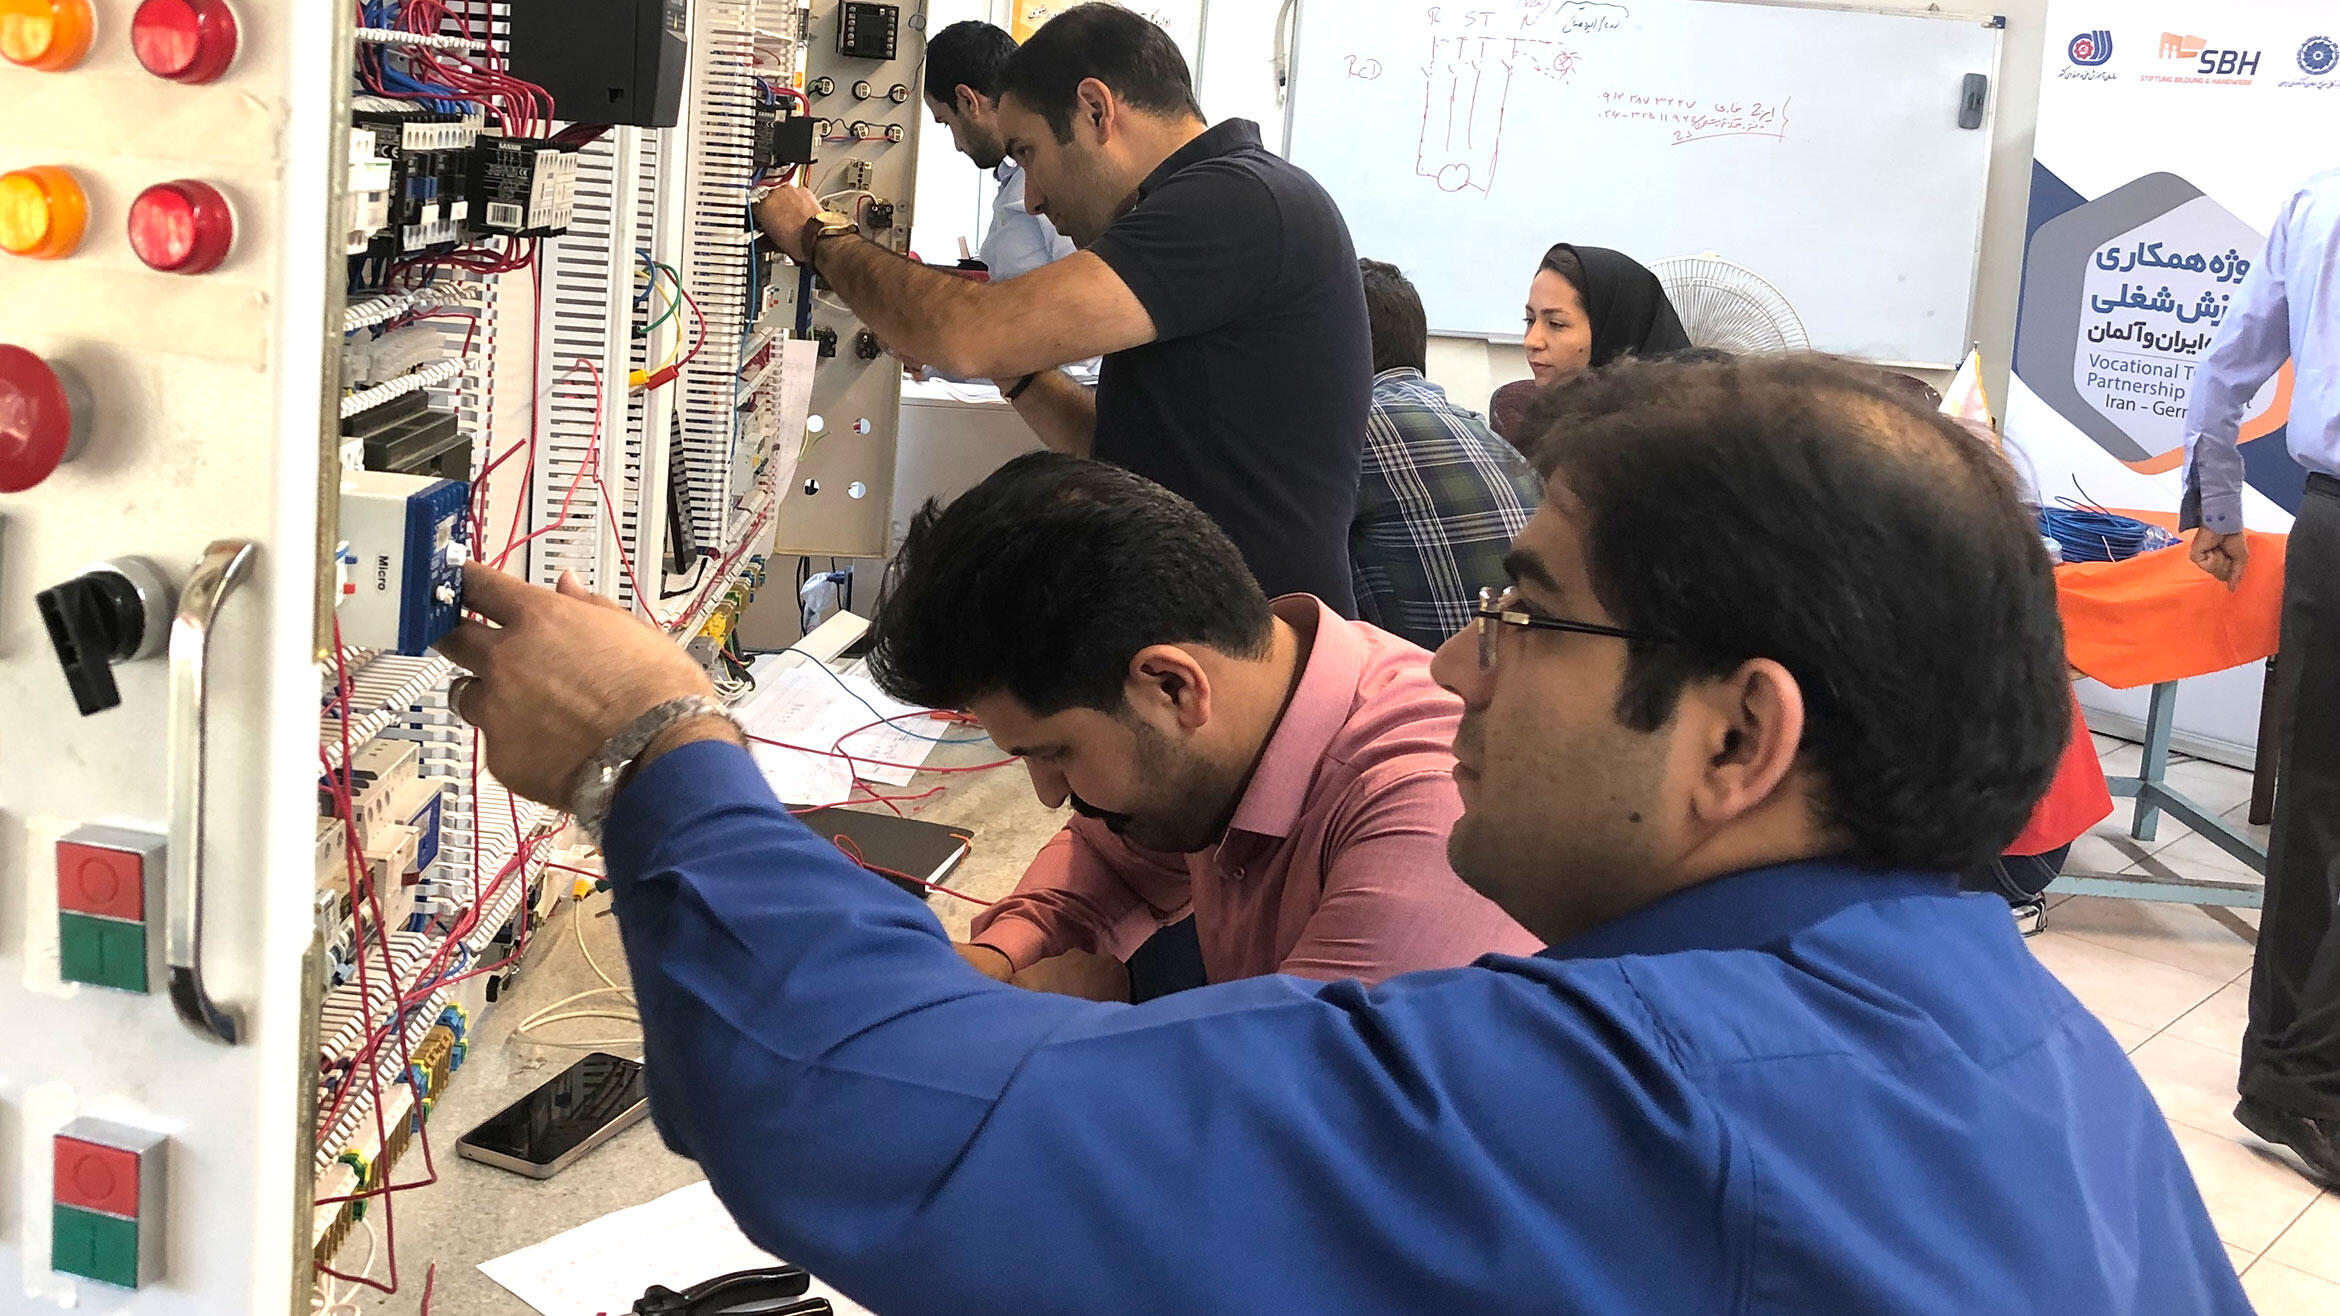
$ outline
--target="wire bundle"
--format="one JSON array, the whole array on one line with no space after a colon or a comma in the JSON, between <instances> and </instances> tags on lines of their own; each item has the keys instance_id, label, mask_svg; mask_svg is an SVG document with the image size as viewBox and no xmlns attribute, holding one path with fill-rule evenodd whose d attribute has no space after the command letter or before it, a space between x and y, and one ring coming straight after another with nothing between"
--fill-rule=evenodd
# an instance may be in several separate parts
<instances>
[{"instance_id":1,"label":"wire bundle","mask_svg":"<svg viewBox=\"0 0 2340 1316\"><path fill-rule=\"evenodd\" d=\"M2065 506L2043 508L2038 515L2042 532L2058 543L2065 563L2124 561L2139 554L2164 548L2179 542L2175 536L2157 526L2099 508L2071 504L2068 499Z\"/></svg>"},{"instance_id":2,"label":"wire bundle","mask_svg":"<svg viewBox=\"0 0 2340 1316\"><path fill-rule=\"evenodd\" d=\"M418 45L398 47L395 52L373 44L360 46L359 74L375 94L419 101L453 114L475 105L494 112L504 132L519 136L539 136L551 126L554 110L552 98L542 87L513 76L496 46L475 36L467 19L439 0L359 0L359 26L435 37L451 26L454 35L485 48L484 63L450 51Z\"/></svg>"}]
</instances>

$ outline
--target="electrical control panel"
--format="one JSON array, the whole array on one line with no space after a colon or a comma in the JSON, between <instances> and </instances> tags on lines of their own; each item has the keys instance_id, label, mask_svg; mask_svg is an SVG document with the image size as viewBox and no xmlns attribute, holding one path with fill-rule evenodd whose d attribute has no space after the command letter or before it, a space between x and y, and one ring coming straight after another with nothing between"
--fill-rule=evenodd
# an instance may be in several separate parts
<instances>
[{"instance_id":1,"label":"electrical control panel","mask_svg":"<svg viewBox=\"0 0 2340 1316\"><path fill-rule=\"evenodd\" d=\"M924 112L920 76L924 50L923 10L890 4L813 0L805 30L807 74L804 91L814 123L814 162L803 171L807 186L831 208L856 216L867 238L908 255L919 134ZM774 543L776 555L882 557L887 549L902 365L834 293L814 279L793 308L820 351L806 437ZM789 603L767 604L775 616L793 616Z\"/></svg>"},{"instance_id":2,"label":"electrical control panel","mask_svg":"<svg viewBox=\"0 0 2340 1316\"><path fill-rule=\"evenodd\" d=\"M733 637L792 491L820 363L816 326L853 340L856 324L799 322L797 270L752 252L751 187L833 155L872 162L887 202L908 206L881 157L915 132L905 111L854 143L821 141L803 90L807 60L837 61L833 26L814 39L795 0L640 0L625 45L639 117L515 73L519 18L507 0L256 6L237 0L38 0L0 17L0 694L9 710L0 765L0 1240L0 1310L146 1316L298 1316L334 1290L320 1276L367 1262L347 1244L362 1212L394 1210L478 1018L532 962L533 929L567 888L548 875L568 820L503 790L448 700L455 669L428 646L460 621L464 562L477 559L545 585L567 570L688 648L735 694L746 688ZM916 23L902 10L892 25L901 82L915 70Z\"/></svg>"},{"instance_id":3,"label":"electrical control panel","mask_svg":"<svg viewBox=\"0 0 2340 1316\"><path fill-rule=\"evenodd\" d=\"M334 193L348 182L353 6L257 5L231 0L42 0L0 16L0 534L0 993L0 1311L215 1316L306 1312L310 1288L289 1247L310 1194L302 1073L318 995L304 968L312 950L320 532L330 532L331 435L348 233Z\"/></svg>"}]
</instances>

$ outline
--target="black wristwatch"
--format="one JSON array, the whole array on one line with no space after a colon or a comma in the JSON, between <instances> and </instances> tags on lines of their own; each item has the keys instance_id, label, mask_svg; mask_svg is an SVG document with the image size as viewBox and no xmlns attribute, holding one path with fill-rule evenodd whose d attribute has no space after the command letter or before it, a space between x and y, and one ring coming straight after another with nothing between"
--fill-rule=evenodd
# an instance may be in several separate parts
<instances>
[{"instance_id":1,"label":"black wristwatch","mask_svg":"<svg viewBox=\"0 0 2340 1316\"><path fill-rule=\"evenodd\" d=\"M1039 376L1039 372L1034 372L1023 377L1002 392L1003 399L1012 403L1028 390Z\"/></svg>"}]
</instances>

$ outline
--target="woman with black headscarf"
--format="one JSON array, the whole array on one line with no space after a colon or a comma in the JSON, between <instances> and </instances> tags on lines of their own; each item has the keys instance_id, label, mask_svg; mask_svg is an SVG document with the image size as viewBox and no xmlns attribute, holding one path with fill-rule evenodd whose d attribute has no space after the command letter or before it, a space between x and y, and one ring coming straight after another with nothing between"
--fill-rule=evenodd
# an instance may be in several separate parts
<instances>
[{"instance_id":1,"label":"woman with black headscarf","mask_svg":"<svg viewBox=\"0 0 2340 1316\"><path fill-rule=\"evenodd\" d=\"M1491 403L1493 429L1516 445L1521 441L1517 429L1531 401L1540 391L1562 384L1624 355L1659 356L1691 347L1677 313L1655 274L1631 257L1611 249L1562 243L1548 250L1529 289L1523 342L1533 378L1499 388Z\"/></svg>"}]
</instances>

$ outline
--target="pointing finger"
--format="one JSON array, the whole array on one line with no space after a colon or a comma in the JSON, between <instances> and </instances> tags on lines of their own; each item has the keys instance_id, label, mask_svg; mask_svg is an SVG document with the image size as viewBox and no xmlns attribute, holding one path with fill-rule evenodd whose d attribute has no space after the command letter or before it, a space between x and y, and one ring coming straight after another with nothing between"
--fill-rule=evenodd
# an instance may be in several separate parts
<instances>
[{"instance_id":1,"label":"pointing finger","mask_svg":"<svg viewBox=\"0 0 2340 1316\"><path fill-rule=\"evenodd\" d=\"M465 566L463 608L504 625L515 623L526 609L529 599L538 589L520 579L473 561Z\"/></svg>"}]
</instances>

